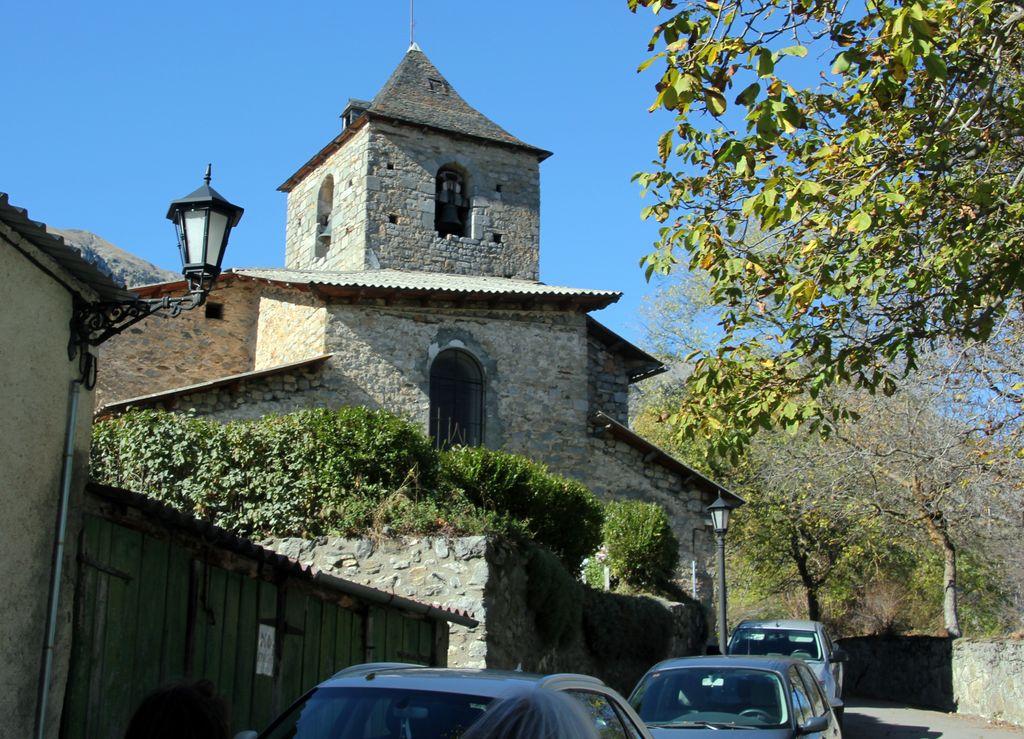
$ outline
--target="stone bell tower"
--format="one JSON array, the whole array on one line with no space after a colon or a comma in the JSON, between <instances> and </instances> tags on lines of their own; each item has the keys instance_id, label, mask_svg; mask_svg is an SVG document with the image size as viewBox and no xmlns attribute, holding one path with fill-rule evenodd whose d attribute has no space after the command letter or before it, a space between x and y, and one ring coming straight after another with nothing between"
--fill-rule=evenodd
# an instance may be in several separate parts
<instances>
[{"instance_id":1,"label":"stone bell tower","mask_svg":"<svg viewBox=\"0 0 1024 739\"><path fill-rule=\"evenodd\" d=\"M286 268L318 271L413 270L536 280L539 267L539 163L551 154L518 140L467 104L415 44L372 101L350 100L342 115L344 130L278 188L288 195L286 234Z\"/></svg>"}]
</instances>

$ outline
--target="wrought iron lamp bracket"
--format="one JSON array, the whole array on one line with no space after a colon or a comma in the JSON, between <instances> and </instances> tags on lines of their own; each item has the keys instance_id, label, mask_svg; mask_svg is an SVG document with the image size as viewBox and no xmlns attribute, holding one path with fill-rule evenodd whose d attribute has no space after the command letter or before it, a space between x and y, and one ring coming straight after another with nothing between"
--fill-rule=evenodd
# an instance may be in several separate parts
<instances>
[{"instance_id":1,"label":"wrought iron lamp bracket","mask_svg":"<svg viewBox=\"0 0 1024 739\"><path fill-rule=\"evenodd\" d=\"M161 313L173 318L184 311L195 309L204 303L207 295L206 291L196 290L183 297L164 296L156 299L141 299L118 302L81 303L75 306L71 326L71 341L69 345L69 357L74 358L80 349L89 346L97 346L151 315Z\"/></svg>"},{"instance_id":2,"label":"wrought iron lamp bracket","mask_svg":"<svg viewBox=\"0 0 1024 739\"><path fill-rule=\"evenodd\" d=\"M90 390L95 384L95 359L88 348L98 346L110 338L122 332L151 315L158 314L174 317L185 311L195 309L205 303L208 291L194 286L188 295L180 297L165 296L160 298L90 303L77 300L72 315L68 348L69 360L79 356L81 380Z\"/></svg>"}]
</instances>

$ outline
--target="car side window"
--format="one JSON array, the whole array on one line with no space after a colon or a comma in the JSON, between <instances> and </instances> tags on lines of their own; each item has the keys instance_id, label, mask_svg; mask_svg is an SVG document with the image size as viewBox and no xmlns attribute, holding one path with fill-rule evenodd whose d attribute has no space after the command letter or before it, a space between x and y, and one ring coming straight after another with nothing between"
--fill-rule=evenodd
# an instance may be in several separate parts
<instances>
[{"instance_id":1,"label":"car side window","mask_svg":"<svg viewBox=\"0 0 1024 739\"><path fill-rule=\"evenodd\" d=\"M826 714L826 709L823 697L817 680L808 668L802 666L798 666L798 672L803 679L806 687L806 691L812 705L813 713L816 717Z\"/></svg>"},{"instance_id":2,"label":"car side window","mask_svg":"<svg viewBox=\"0 0 1024 739\"><path fill-rule=\"evenodd\" d=\"M598 735L603 739L630 739L636 735L627 729L622 720L607 696L597 692L578 690L566 691L577 700L583 707L587 715L593 719Z\"/></svg>"},{"instance_id":3,"label":"car side window","mask_svg":"<svg viewBox=\"0 0 1024 739\"><path fill-rule=\"evenodd\" d=\"M788 671L793 708L798 724L802 724L814 717L813 716L812 707L803 682L798 674L796 666L791 666Z\"/></svg>"}]
</instances>

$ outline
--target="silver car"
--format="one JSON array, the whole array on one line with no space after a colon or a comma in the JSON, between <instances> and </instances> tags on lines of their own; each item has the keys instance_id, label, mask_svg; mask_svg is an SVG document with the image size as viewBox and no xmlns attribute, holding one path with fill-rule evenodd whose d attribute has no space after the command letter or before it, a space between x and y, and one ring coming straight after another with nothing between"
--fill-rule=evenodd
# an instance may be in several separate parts
<instances>
[{"instance_id":1,"label":"silver car","mask_svg":"<svg viewBox=\"0 0 1024 739\"><path fill-rule=\"evenodd\" d=\"M801 659L808 664L821 684L837 717L842 718L844 706L843 697L844 665L849 656L840 648L835 646L823 624L808 620L775 620L771 621L743 621L733 631L728 646L728 655L760 655L793 657Z\"/></svg>"},{"instance_id":2,"label":"silver car","mask_svg":"<svg viewBox=\"0 0 1024 739\"><path fill-rule=\"evenodd\" d=\"M630 697L630 702L656 739L683 739L720 736L720 730L743 730L741 734L762 739L793 739L798 736L813 739L841 739L841 729L820 684L802 660L784 657L762 657L714 656L671 659L654 666L640 681Z\"/></svg>"},{"instance_id":3,"label":"silver car","mask_svg":"<svg viewBox=\"0 0 1024 739\"><path fill-rule=\"evenodd\" d=\"M553 690L563 692L578 700L591 718L601 739L653 739L644 724L621 696L598 679L584 675L560 674L545 676L521 672L432 668L396 663L378 663L354 666L339 672L307 693L260 735L257 739L339 739L372 737L376 739L440 739L457 737L477 719L494 699L526 690ZM256 739L256 732L242 732L235 739Z\"/></svg>"}]
</instances>

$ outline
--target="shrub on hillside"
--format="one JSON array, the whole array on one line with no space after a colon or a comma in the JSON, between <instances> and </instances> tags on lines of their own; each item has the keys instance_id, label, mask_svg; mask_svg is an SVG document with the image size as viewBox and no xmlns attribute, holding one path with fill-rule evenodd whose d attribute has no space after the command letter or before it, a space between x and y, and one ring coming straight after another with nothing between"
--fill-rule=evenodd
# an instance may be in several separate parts
<instances>
[{"instance_id":1,"label":"shrub on hillside","mask_svg":"<svg viewBox=\"0 0 1024 739\"><path fill-rule=\"evenodd\" d=\"M571 572L577 571L584 557L600 544L603 513L600 501L583 484L551 473L545 466L519 456L480 447L459 447L442 454L443 471L451 486L465 492L470 501L485 510L523 522L530 536L556 553Z\"/></svg>"},{"instance_id":2,"label":"shrub on hillside","mask_svg":"<svg viewBox=\"0 0 1024 739\"><path fill-rule=\"evenodd\" d=\"M336 410L318 409L224 425L204 419L153 411L135 411L94 425L91 472L95 481L141 491L226 527L250 535L280 536L359 535L388 527L395 533L425 533L444 529L456 533L476 533L508 526L472 505L461 492L446 489L439 482L439 458L429 439L415 426L387 412L355 407Z\"/></svg>"},{"instance_id":3,"label":"shrub on hillside","mask_svg":"<svg viewBox=\"0 0 1024 739\"><path fill-rule=\"evenodd\" d=\"M668 517L664 509L658 504L638 501L616 501L606 505L603 537L608 553L607 563L613 576L636 588L659 588L671 581L678 564L678 541L671 529Z\"/></svg>"}]
</instances>

